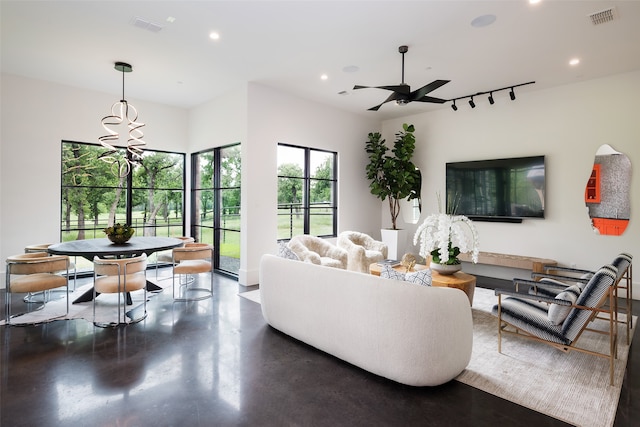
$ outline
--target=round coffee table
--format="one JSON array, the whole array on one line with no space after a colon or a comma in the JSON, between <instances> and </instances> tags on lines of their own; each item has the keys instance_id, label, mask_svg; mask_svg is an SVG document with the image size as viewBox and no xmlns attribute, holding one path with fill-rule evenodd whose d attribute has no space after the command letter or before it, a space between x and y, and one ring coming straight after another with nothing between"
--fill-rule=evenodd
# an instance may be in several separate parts
<instances>
[{"instance_id":1,"label":"round coffee table","mask_svg":"<svg viewBox=\"0 0 640 427\"><path fill-rule=\"evenodd\" d=\"M463 291L467 294L470 303L472 306L476 282L476 277L472 275L463 272L459 272L449 275L444 275L432 270L432 286L439 287L446 287L459 289Z\"/></svg>"}]
</instances>

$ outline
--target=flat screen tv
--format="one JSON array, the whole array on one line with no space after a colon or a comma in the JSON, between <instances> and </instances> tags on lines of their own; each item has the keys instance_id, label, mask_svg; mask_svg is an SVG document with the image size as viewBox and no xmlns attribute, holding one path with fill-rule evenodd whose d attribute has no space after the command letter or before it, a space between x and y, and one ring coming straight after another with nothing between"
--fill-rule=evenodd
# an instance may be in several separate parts
<instances>
[{"instance_id":1,"label":"flat screen tv","mask_svg":"<svg viewBox=\"0 0 640 427\"><path fill-rule=\"evenodd\" d=\"M465 215L474 220L513 222L521 222L523 218L544 218L545 198L545 156L523 157L446 163L446 201L447 211L451 212L455 204L456 214Z\"/></svg>"}]
</instances>

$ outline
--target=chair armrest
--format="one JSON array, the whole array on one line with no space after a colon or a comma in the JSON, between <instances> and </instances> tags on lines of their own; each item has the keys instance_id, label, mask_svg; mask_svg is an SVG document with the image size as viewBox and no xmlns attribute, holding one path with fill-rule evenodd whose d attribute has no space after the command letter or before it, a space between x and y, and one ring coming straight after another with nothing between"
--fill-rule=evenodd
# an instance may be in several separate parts
<instances>
[{"instance_id":1,"label":"chair armrest","mask_svg":"<svg viewBox=\"0 0 640 427\"><path fill-rule=\"evenodd\" d=\"M534 301L552 303L567 306L573 306L572 302L560 299L538 295L527 294L518 292L513 290L497 288L495 291L495 295L499 297L503 295L515 297L519 299L529 300Z\"/></svg>"},{"instance_id":2,"label":"chair armrest","mask_svg":"<svg viewBox=\"0 0 640 427\"><path fill-rule=\"evenodd\" d=\"M591 279L585 278L572 276L568 276L546 273L540 273L532 272L530 276L534 279L538 279L549 278L564 281L579 282L586 283Z\"/></svg>"},{"instance_id":3,"label":"chair armrest","mask_svg":"<svg viewBox=\"0 0 640 427\"><path fill-rule=\"evenodd\" d=\"M550 265L546 265L542 268L544 268L545 273L551 270L569 272L583 274L594 274L595 272L590 270L580 269L575 268L571 267L558 266Z\"/></svg>"}]
</instances>

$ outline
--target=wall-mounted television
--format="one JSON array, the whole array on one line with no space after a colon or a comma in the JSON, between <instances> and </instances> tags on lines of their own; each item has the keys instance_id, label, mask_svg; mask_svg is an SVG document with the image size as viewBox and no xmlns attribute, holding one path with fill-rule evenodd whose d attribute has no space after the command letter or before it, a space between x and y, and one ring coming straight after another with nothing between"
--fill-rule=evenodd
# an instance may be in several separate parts
<instances>
[{"instance_id":1,"label":"wall-mounted television","mask_svg":"<svg viewBox=\"0 0 640 427\"><path fill-rule=\"evenodd\" d=\"M545 200L545 156L536 156L446 163L446 204L448 213L455 207L455 214L465 215L474 220L510 222L521 222L523 218L544 218Z\"/></svg>"}]
</instances>

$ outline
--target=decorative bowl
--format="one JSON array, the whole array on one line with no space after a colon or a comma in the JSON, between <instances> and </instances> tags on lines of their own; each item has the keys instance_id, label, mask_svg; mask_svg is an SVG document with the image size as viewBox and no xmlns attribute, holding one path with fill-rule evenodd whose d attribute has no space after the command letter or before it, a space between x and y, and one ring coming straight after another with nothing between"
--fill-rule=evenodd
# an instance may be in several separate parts
<instances>
[{"instance_id":1,"label":"decorative bowl","mask_svg":"<svg viewBox=\"0 0 640 427\"><path fill-rule=\"evenodd\" d=\"M118 223L113 226L105 228L104 231L107 236L109 240L115 244L125 244L134 234L136 230L127 224L122 225Z\"/></svg>"}]
</instances>

